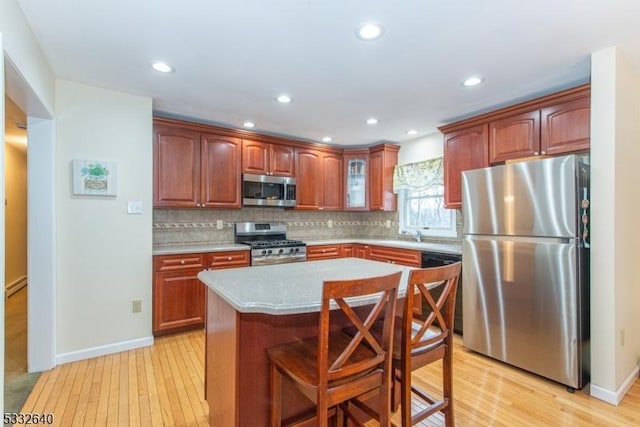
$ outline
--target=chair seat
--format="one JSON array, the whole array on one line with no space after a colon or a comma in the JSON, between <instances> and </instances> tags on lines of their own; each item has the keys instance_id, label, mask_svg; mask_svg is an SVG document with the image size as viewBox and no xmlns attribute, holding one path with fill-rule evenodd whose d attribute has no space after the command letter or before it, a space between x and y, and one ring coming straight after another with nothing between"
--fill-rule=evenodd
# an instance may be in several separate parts
<instances>
[{"instance_id":1,"label":"chair seat","mask_svg":"<svg viewBox=\"0 0 640 427\"><path fill-rule=\"evenodd\" d=\"M317 387L319 383L318 372L318 359L317 355L318 341L317 336L307 339L284 344L268 349L267 352L272 362L285 373L300 383L312 388ZM336 359L353 338L341 331L330 333L329 360L332 361ZM361 344L353 354L351 361L356 362L363 361L375 357L375 353L366 345ZM347 376L328 382L329 388L366 376L377 369L371 369L357 375Z\"/></svg>"}]
</instances>

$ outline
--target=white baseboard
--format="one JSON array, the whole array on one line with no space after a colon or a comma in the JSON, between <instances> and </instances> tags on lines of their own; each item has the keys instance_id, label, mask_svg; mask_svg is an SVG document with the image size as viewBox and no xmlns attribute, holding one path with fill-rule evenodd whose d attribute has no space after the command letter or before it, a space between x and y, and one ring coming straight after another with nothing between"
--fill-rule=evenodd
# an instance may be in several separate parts
<instances>
[{"instance_id":1,"label":"white baseboard","mask_svg":"<svg viewBox=\"0 0 640 427\"><path fill-rule=\"evenodd\" d=\"M590 386L590 394L591 396L613 405L618 406L634 383L639 376L640 372L640 366L636 366L617 390L611 391L592 384Z\"/></svg>"},{"instance_id":2,"label":"white baseboard","mask_svg":"<svg viewBox=\"0 0 640 427\"><path fill-rule=\"evenodd\" d=\"M6 298L8 298L15 293L26 286L27 286L28 281L27 276L24 276L8 285L6 285L5 290L6 294Z\"/></svg>"},{"instance_id":3,"label":"white baseboard","mask_svg":"<svg viewBox=\"0 0 640 427\"><path fill-rule=\"evenodd\" d=\"M56 355L56 365L92 358L134 349L150 346L154 344L154 340L153 336L101 346L94 347L90 348Z\"/></svg>"}]
</instances>

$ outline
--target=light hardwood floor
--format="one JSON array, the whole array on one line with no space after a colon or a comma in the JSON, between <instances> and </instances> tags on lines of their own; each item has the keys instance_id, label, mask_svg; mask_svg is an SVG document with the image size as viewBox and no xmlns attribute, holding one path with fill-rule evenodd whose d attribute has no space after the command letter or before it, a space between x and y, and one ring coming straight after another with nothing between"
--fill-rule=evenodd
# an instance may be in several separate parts
<instances>
[{"instance_id":1,"label":"light hardwood floor","mask_svg":"<svg viewBox=\"0 0 640 427\"><path fill-rule=\"evenodd\" d=\"M22 410L23 413L54 413L56 425L93 426L206 426L208 409L203 393L204 387L204 334L202 330L156 339L154 346L63 365L43 373ZM615 407L588 396L586 388L570 395L563 386L513 368L466 350L461 345L461 339L456 337L454 355L454 394L456 425L464 426L640 426L640 380L637 380L620 406ZM414 372L414 380L427 388L438 381L440 367L436 365ZM428 426L443 425L442 418L421 424Z\"/></svg>"}]
</instances>

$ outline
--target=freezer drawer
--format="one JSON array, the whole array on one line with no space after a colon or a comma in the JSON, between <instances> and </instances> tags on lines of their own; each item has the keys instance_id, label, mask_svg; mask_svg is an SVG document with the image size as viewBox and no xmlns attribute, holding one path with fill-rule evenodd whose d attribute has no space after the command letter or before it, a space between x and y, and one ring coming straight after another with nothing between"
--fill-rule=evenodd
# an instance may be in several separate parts
<instances>
[{"instance_id":1,"label":"freezer drawer","mask_svg":"<svg viewBox=\"0 0 640 427\"><path fill-rule=\"evenodd\" d=\"M468 348L575 388L582 388L581 355L581 319L577 273L577 246L572 243L562 243L561 239L541 241L496 237L466 236L463 240L463 281L465 285L463 296L463 310L464 346Z\"/></svg>"}]
</instances>

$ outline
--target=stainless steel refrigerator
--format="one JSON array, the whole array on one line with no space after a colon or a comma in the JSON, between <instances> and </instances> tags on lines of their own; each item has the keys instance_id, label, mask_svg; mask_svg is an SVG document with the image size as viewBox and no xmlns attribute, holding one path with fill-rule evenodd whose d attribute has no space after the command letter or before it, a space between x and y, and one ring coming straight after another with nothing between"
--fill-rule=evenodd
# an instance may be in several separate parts
<instances>
[{"instance_id":1,"label":"stainless steel refrigerator","mask_svg":"<svg viewBox=\"0 0 640 427\"><path fill-rule=\"evenodd\" d=\"M584 156L566 156L509 164L464 172L462 181L463 245L463 344L470 349L566 385L571 390L583 387L588 380L589 362L589 167Z\"/></svg>"}]
</instances>

